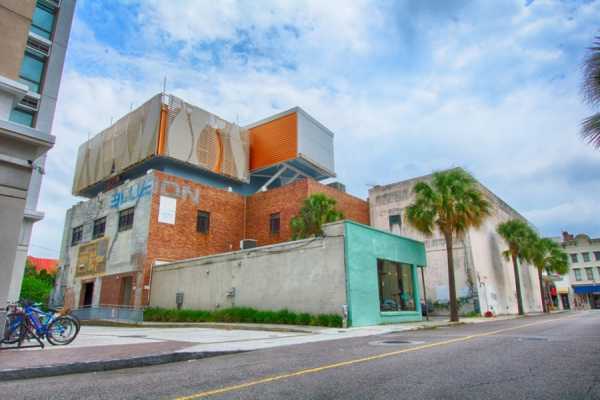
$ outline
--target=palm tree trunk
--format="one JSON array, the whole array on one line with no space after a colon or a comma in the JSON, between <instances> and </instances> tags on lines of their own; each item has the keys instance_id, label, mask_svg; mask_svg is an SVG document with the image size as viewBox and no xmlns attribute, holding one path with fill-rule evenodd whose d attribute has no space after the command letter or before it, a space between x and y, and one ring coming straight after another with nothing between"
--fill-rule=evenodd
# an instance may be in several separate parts
<instances>
[{"instance_id":1,"label":"palm tree trunk","mask_svg":"<svg viewBox=\"0 0 600 400\"><path fill-rule=\"evenodd\" d=\"M458 306L456 296L456 289L454 269L453 250L453 244L452 233L448 234L444 234L445 242L446 242L447 258L448 271L449 289L450 316L450 322L459 322L458 310Z\"/></svg>"},{"instance_id":2,"label":"palm tree trunk","mask_svg":"<svg viewBox=\"0 0 600 400\"><path fill-rule=\"evenodd\" d=\"M517 258L515 254L511 254L513 264L515 280L516 287L516 291L518 307L518 314L520 315L524 315L524 314L521 291L520 280L519 270L518 269Z\"/></svg>"},{"instance_id":3,"label":"palm tree trunk","mask_svg":"<svg viewBox=\"0 0 600 400\"><path fill-rule=\"evenodd\" d=\"M542 270L539 268L537 268L538 272L538 276L540 288L541 297L542 301L543 312L546 313L549 311L545 300L545 289L543 283Z\"/></svg>"}]
</instances>

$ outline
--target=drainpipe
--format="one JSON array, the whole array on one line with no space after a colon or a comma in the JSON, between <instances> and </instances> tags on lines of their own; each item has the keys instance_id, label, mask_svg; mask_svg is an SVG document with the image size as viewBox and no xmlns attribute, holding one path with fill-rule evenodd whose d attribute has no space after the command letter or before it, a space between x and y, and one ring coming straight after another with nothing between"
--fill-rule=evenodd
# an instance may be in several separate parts
<instances>
[{"instance_id":1,"label":"drainpipe","mask_svg":"<svg viewBox=\"0 0 600 400\"><path fill-rule=\"evenodd\" d=\"M426 309L426 320L429 321L429 314L430 310L428 309L428 305L427 300L425 283L424 274L424 266L419 266L420 271L421 269L421 274L423 290L423 294L424 302Z\"/></svg>"}]
</instances>

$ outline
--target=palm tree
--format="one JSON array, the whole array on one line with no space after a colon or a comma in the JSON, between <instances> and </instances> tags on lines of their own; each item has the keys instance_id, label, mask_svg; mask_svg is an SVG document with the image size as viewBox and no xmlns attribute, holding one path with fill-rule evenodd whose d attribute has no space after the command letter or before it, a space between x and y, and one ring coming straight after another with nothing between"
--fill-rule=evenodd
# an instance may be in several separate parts
<instances>
[{"instance_id":1,"label":"palm tree","mask_svg":"<svg viewBox=\"0 0 600 400\"><path fill-rule=\"evenodd\" d=\"M531 260L538 272L538 278L540 287L543 309L544 312L548 312L545 300L542 274L543 270L560 274L560 275L565 274L568 270L568 257L559 244L548 238L541 238L535 242L530 250Z\"/></svg>"},{"instance_id":2,"label":"palm tree","mask_svg":"<svg viewBox=\"0 0 600 400\"><path fill-rule=\"evenodd\" d=\"M584 63L583 95L586 102L593 106L600 104L600 35L596 36L593 44L589 51ZM600 112L595 114L583 120L581 135L587 142L600 149Z\"/></svg>"},{"instance_id":3,"label":"palm tree","mask_svg":"<svg viewBox=\"0 0 600 400\"><path fill-rule=\"evenodd\" d=\"M504 251L503 254L507 260L512 259L515 279L517 302L519 315L524 315L524 311L523 306L520 283L520 278L518 266L518 260L523 261L531 261L532 257L532 252L533 244L539 239L536 233L525 221L518 219L514 219L505 222L498 225L497 230L498 234L505 240L508 245L508 250Z\"/></svg>"},{"instance_id":4,"label":"palm tree","mask_svg":"<svg viewBox=\"0 0 600 400\"><path fill-rule=\"evenodd\" d=\"M301 239L309 237L320 236L323 234L322 227L323 224L336 221L344 218L343 214L335 209L336 200L321 193L316 193L305 199L299 214L293 218L290 223L293 240Z\"/></svg>"},{"instance_id":5,"label":"palm tree","mask_svg":"<svg viewBox=\"0 0 600 400\"><path fill-rule=\"evenodd\" d=\"M470 227L479 227L490 213L490 204L480 190L472 176L462 169L455 169L447 171L434 173L430 184L425 182L419 182L413 187L413 192L416 196L413 204L406 209L406 221L424 235L431 236L436 228L444 237L446 244L448 271L450 310L450 321L458 321L458 306L456 296L456 291L453 254L453 238L462 236Z\"/></svg>"}]
</instances>

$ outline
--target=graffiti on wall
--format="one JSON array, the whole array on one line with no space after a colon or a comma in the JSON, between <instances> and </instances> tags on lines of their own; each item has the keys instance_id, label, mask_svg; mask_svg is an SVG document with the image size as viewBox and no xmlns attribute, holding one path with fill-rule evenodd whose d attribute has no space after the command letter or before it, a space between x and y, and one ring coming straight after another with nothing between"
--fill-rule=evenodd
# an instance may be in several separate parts
<instances>
[{"instance_id":1,"label":"graffiti on wall","mask_svg":"<svg viewBox=\"0 0 600 400\"><path fill-rule=\"evenodd\" d=\"M75 276L78 277L90 275L96 275L105 272L106 262L106 255L108 247L108 238L104 237L104 238L85 244L81 245L78 250L78 255L77 266L75 272Z\"/></svg>"},{"instance_id":2,"label":"graffiti on wall","mask_svg":"<svg viewBox=\"0 0 600 400\"><path fill-rule=\"evenodd\" d=\"M154 178L146 178L142 180L131 184L125 188L115 191L110 198L110 207L119 209L122 205L129 203L133 203L144 197L151 195L155 187L158 187L160 194L172 197L179 198L183 200L188 199L192 201L197 205L200 200L200 192L199 188L192 189L189 185L176 183L178 182L164 180L159 182L157 178L156 186L154 183Z\"/></svg>"}]
</instances>

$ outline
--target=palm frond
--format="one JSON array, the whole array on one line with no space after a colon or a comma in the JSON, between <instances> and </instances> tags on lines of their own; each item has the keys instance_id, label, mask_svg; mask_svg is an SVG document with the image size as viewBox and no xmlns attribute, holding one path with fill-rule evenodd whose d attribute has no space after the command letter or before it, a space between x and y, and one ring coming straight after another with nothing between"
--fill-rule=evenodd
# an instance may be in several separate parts
<instances>
[{"instance_id":1,"label":"palm frond","mask_svg":"<svg viewBox=\"0 0 600 400\"><path fill-rule=\"evenodd\" d=\"M584 78L582 88L584 99L591 104L596 104L600 103L600 35L595 37L592 47L588 49L588 53L584 61L584 73L583 71Z\"/></svg>"},{"instance_id":2,"label":"palm frond","mask_svg":"<svg viewBox=\"0 0 600 400\"><path fill-rule=\"evenodd\" d=\"M600 149L600 113L597 113L583 120L581 130L581 135L584 140L595 147Z\"/></svg>"}]
</instances>

